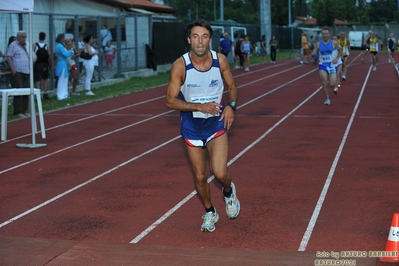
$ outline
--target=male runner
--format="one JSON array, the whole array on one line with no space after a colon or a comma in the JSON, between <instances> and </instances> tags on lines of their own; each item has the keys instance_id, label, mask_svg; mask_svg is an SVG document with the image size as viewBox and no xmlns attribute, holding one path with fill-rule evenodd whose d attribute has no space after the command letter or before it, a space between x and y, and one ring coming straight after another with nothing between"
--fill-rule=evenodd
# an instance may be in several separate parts
<instances>
[{"instance_id":1,"label":"male runner","mask_svg":"<svg viewBox=\"0 0 399 266\"><path fill-rule=\"evenodd\" d=\"M346 36L345 32L341 31L340 34L338 41L338 43L341 47L342 51L342 63L343 61L342 68L342 80L346 80L347 66L347 60L351 50L349 39Z\"/></svg>"},{"instance_id":2,"label":"male runner","mask_svg":"<svg viewBox=\"0 0 399 266\"><path fill-rule=\"evenodd\" d=\"M312 53L312 57L319 53L319 72L322 83L323 89L326 99L324 103L326 105L330 105L331 101L329 95L329 87L334 88L336 84L337 78L336 72L336 68L339 59L342 55L342 51L340 47L336 41L331 40L330 36L330 32L328 28L323 28L322 33L322 40L316 44L315 49Z\"/></svg>"},{"instance_id":3,"label":"male runner","mask_svg":"<svg viewBox=\"0 0 399 266\"><path fill-rule=\"evenodd\" d=\"M201 231L213 232L219 216L211 201L210 187L207 181L207 153L209 154L210 168L215 178L223 186L223 195L226 207L226 212L229 219L235 219L240 213L240 204L236 195L235 185L231 181L231 176L227 169L228 149L228 141L227 132L233 124L238 91L233 79L226 57L211 50L210 45L213 31L209 23L203 20L199 20L190 24L187 28L187 39L192 49L174 62L171 69L170 80L167 87L166 102L167 107L181 112L181 131L195 177L195 187L205 209ZM227 85L227 107L223 101L224 83Z\"/></svg>"}]
</instances>

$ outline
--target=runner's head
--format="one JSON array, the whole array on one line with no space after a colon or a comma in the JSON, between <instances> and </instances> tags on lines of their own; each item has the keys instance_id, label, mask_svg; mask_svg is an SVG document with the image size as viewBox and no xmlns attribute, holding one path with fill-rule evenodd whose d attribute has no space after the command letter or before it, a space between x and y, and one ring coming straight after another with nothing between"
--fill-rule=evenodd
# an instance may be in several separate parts
<instances>
[{"instance_id":1,"label":"runner's head","mask_svg":"<svg viewBox=\"0 0 399 266\"><path fill-rule=\"evenodd\" d=\"M326 26L324 29L323 27L322 34L322 38L324 42L327 42L330 38L330 32L328 28Z\"/></svg>"}]
</instances>

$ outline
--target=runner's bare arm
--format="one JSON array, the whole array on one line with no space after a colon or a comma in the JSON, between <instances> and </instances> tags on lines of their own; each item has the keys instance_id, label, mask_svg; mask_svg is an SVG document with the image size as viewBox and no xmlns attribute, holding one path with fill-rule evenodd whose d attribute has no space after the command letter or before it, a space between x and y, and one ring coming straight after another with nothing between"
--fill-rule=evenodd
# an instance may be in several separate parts
<instances>
[{"instance_id":1,"label":"runner's bare arm","mask_svg":"<svg viewBox=\"0 0 399 266\"><path fill-rule=\"evenodd\" d=\"M318 42L317 42L313 51L311 55L313 58L319 51L319 47L320 43Z\"/></svg>"},{"instance_id":2,"label":"runner's bare arm","mask_svg":"<svg viewBox=\"0 0 399 266\"><path fill-rule=\"evenodd\" d=\"M238 90L235 84L232 74L230 70L230 67L225 57L218 56L221 71L224 82L225 82L228 95L228 102L237 102L238 96ZM224 127L228 130L229 130L233 123L234 119L234 111L231 106L226 106L226 107L221 115L220 120L224 119Z\"/></svg>"}]
</instances>

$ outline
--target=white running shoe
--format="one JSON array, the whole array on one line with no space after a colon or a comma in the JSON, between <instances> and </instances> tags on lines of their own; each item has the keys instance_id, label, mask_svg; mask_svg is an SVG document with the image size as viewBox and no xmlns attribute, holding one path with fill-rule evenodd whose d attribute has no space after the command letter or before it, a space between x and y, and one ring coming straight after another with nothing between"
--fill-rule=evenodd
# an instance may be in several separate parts
<instances>
[{"instance_id":1,"label":"white running shoe","mask_svg":"<svg viewBox=\"0 0 399 266\"><path fill-rule=\"evenodd\" d=\"M372 70L375 71L378 69L374 66Z\"/></svg>"},{"instance_id":2,"label":"white running shoe","mask_svg":"<svg viewBox=\"0 0 399 266\"><path fill-rule=\"evenodd\" d=\"M346 74L342 74L342 79L345 80L346 80Z\"/></svg>"},{"instance_id":3,"label":"white running shoe","mask_svg":"<svg viewBox=\"0 0 399 266\"><path fill-rule=\"evenodd\" d=\"M219 216L215 208L215 212L206 212L202 217L203 221L204 220L202 225L201 227L201 231L209 232L213 232L215 229L215 223L218 222L219 218Z\"/></svg>"},{"instance_id":4,"label":"white running shoe","mask_svg":"<svg viewBox=\"0 0 399 266\"><path fill-rule=\"evenodd\" d=\"M334 90L334 94L337 94L338 92L338 88L337 86Z\"/></svg>"},{"instance_id":5,"label":"white running shoe","mask_svg":"<svg viewBox=\"0 0 399 266\"><path fill-rule=\"evenodd\" d=\"M330 105L331 104L331 100L328 98L327 98L324 103L326 105Z\"/></svg>"},{"instance_id":6,"label":"white running shoe","mask_svg":"<svg viewBox=\"0 0 399 266\"><path fill-rule=\"evenodd\" d=\"M85 94L90 96L94 96L95 95L91 90L87 90Z\"/></svg>"},{"instance_id":7,"label":"white running shoe","mask_svg":"<svg viewBox=\"0 0 399 266\"><path fill-rule=\"evenodd\" d=\"M225 196L224 199L226 206L226 213L229 219L234 219L238 217L240 210L240 203L237 197L236 192L235 186L231 181L231 188L232 192L231 196L227 198Z\"/></svg>"}]
</instances>

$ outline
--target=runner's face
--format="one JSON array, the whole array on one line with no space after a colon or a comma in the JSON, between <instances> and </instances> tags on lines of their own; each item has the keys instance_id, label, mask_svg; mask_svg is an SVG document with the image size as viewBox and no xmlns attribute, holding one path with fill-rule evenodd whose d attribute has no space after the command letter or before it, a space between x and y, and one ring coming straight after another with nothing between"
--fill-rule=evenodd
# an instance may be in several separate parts
<instances>
[{"instance_id":1,"label":"runner's face","mask_svg":"<svg viewBox=\"0 0 399 266\"><path fill-rule=\"evenodd\" d=\"M328 41L330 37L330 34L328 30L323 30L322 33L322 38L324 41Z\"/></svg>"},{"instance_id":2,"label":"runner's face","mask_svg":"<svg viewBox=\"0 0 399 266\"><path fill-rule=\"evenodd\" d=\"M208 49L209 51L209 46L211 39L209 31L206 28L202 27L196 26L192 28L190 38L189 36L188 41L192 48L193 53L198 56L201 57L207 54Z\"/></svg>"}]
</instances>

